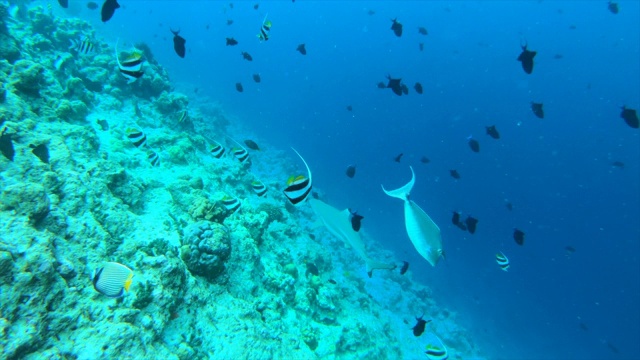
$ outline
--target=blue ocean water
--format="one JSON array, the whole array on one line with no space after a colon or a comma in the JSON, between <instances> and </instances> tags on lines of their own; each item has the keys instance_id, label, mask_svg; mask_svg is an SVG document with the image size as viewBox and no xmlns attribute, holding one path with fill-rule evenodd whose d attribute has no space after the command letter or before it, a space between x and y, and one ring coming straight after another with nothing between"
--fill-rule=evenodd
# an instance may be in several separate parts
<instances>
[{"instance_id":1,"label":"blue ocean water","mask_svg":"<svg viewBox=\"0 0 640 360\"><path fill-rule=\"evenodd\" d=\"M556 359L635 359L640 355L640 135L619 117L621 106L640 108L640 2L619 0L620 14L611 14L605 1L580 1L328 2L300 1L262 2L256 11L253 2L217 2L195 1L121 1L122 9L105 25L88 10L78 8L78 15L94 23L100 35L114 42L117 37L129 43L146 42L181 90L218 101L230 117L240 119L252 136L285 150L294 145L312 167L315 184L335 206L357 209L364 217L368 232L411 264L411 269L432 289L437 301L456 311L464 325L471 329L489 358ZM418 181L411 196L442 228L446 260L433 268L415 252L404 230L402 203L385 195L379 185L394 189L408 182L412 165ZM473 235L461 231L449 221L454 210L479 218L478 231ZM399 97L375 86L388 75L401 78L409 87L409 95ZM537 53L533 74L526 75L516 60L524 43ZM187 56L180 60L173 51L170 26L187 40ZM255 37L266 14L273 23L270 41L261 43ZM494 255L501 250L512 260L509 272L498 271ZM544 102L545 119L534 118L529 102ZM527 233L524 245L519 247L511 238L515 227ZM389 28L394 17L404 25L404 34L397 38ZM496 141L485 135L485 126L496 125L502 137ZM480 141L481 151L473 154L466 143L469 135ZM358 165L353 180L343 174L348 164ZM237 38L239 46L225 47L225 37ZM304 57L294 49L304 42L309 53ZM415 81L424 85L423 96L412 90ZM454 180L448 170L457 168L462 179ZM246 62L239 52L248 51L255 60ZM235 92L235 82L243 83L244 93ZM253 73L261 74L262 83L252 82ZM419 25L428 29L429 35L418 34ZM404 154L400 164L392 160L399 152ZM612 166L613 161L624 162L624 169ZM423 165L420 157L427 156L432 162Z\"/></svg>"}]
</instances>

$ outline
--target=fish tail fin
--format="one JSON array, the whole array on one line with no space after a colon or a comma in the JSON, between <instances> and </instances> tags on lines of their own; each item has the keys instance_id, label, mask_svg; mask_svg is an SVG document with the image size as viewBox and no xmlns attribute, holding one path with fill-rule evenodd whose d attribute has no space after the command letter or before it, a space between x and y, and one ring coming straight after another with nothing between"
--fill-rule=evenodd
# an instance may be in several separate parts
<instances>
[{"instance_id":1,"label":"fish tail fin","mask_svg":"<svg viewBox=\"0 0 640 360\"><path fill-rule=\"evenodd\" d=\"M404 200L408 200L408 197L414 185L415 181L415 175L413 170L411 166L410 168L412 175L412 177L410 181L406 184L400 188L393 190L387 191L384 187L382 184L381 186L384 192L388 195L392 197L395 197Z\"/></svg>"},{"instance_id":2,"label":"fish tail fin","mask_svg":"<svg viewBox=\"0 0 640 360\"><path fill-rule=\"evenodd\" d=\"M366 270L369 277L370 279L372 276L373 270L380 269L385 269L392 270L398 267L394 264L385 263L370 259L366 259Z\"/></svg>"},{"instance_id":3,"label":"fish tail fin","mask_svg":"<svg viewBox=\"0 0 640 360\"><path fill-rule=\"evenodd\" d=\"M78 42L80 42L76 39L70 39L70 44L69 49L71 50L75 50L78 46Z\"/></svg>"}]
</instances>

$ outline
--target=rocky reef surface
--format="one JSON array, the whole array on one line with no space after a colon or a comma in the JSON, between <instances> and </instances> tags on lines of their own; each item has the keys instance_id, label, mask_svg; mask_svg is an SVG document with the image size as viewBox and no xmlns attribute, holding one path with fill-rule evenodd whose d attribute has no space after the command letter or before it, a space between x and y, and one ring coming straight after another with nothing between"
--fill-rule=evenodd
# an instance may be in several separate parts
<instances>
[{"instance_id":1,"label":"rocky reef surface","mask_svg":"<svg viewBox=\"0 0 640 360\"><path fill-rule=\"evenodd\" d=\"M312 227L314 215L308 206L290 207L281 191L286 175L296 168L296 160L275 149L251 153L251 169L230 155L217 160L210 154L211 138L224 142L225 134L233 135L229 120L220 107L201 108L190 104L190 97L174 91L168 75L143 43L135 46L145 54L144 76L130 85L118 71L112 44L103 43L83 20L58 18L43 7L33 7L19 18L11 17L6 4L0 7L0 126L16 151L12 160L0 154L0 353L5 359L113 358L186 359L213 358L230 359L313 358L370 359L424 358L425 343L412 335L413 315L429 314L428 330L442 338L452 359L468 359L480 353L467 332L456 324L456 314L434 303L429 289L396 271L376 271L370 280L360 259L325 229ZM92 287L91 272L109 260L125 264L134 271L133 284L125 296L111 300ZM68 50L70 40L90 38L97 51L86 57ZM370 254L376 258L397 261L364 232ZM147 136L147 148L137 148L127 137L127 128L137 128ZM242 201L236 212L227 210L220 201L228 194ZM250 185L257 178L270 189L266 197L257 197ZM33 148L44 143L50 156L47 163L35 155ZM160 166L153 166L148 157L151 149L159 154Z\"/></svg>"}]
</instances>

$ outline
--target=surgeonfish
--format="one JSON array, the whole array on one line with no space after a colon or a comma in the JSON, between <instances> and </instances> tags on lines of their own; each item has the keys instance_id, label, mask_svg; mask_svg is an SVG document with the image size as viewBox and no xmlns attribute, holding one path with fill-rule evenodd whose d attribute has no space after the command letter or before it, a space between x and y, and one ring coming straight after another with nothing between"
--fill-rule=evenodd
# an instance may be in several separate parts
<instances>
[{"instance_id":1,"label":"surgeonfish","mask_svg":"<svg viewBox=\"0 0 640 360\"><path fill-rule=\"evenodd\" d=\"M49 151L46 145L47 144L41 144L36 146L32 144L28 146L32 149L32 153L37 157L44 163L49 164Z\"/></svg>"},{"instance_id":2,"label":"surgeonfish","mask_svg":"<svg viewBox=\"0 0 640 360\"><path fill-rule=\"evenodd\" d=\"M244 57L242 58L248 61L252 61L253 59L251 55L247 52L241 52L241 55Z\"/></svg>"},{"instance_id":3,"label":"surgeonfish","mask_svg":"<svg viewBox=\"0 0 640 360\"><path fill-rule=\"evenodd\" d=\"M628 107L624 106L620 108L622 109L622 111L620 115L621 118L625 120L626 124L630 126L632 128L639 128L640 124L640 121L637 114L636 110L634 109L626 108Z\"/></svg>"},{"instance_id":4,"label":"surgeonfish","mask_svg":"<svg viewBox=\"0 0 640 360\"><path fill-rule=\"evenodd\" d=\"M539 103L531 102L531 107L532 111L537 118L543 119L544 117L543 103Z\"/></svg>"},{"instance_id":5,"label":"surgeonfish","mask_svg":"<svg viewBox=\"0 0 640 360\"><path fill-rule=\"evenodd\" d=\"M143 62L142 53L138 51L134 51L132 55L122 62L120 62L118 52L118 40L115 47L115 56L120 73L128 80L128 84L132 83L142 76L144 73L142 69Z\"/></svg>"},{"instance_id":6,"label":"surgeonfish","mask_svg":"<svg viewBox=\"0 0 640 360\"><path fill-rule=\"evenodd\" d=\"M226 38L226 46L234 46L238 44L238 41L236 40L232 37L233 38Z\"/></svg>"},{"instance_id":7,"label":"surgeonfish","mask_svg":"<svg viewBox=\"0 0 640 360\"><path fill-rule=\"evenodd\" d=\"M92 280L95 290L108 297L115 298L123 296L125 291L129 291L133 276L133 271L126 266L116 262L107 262L103 267L94 271L92 275Z\"/></svg>"},{"instance_id":8,"label":"surgeonfish","mask_svg":"<svg viewBox=\"0 0 640 360\"><path fill-rule=\"evenodd\" d=\"M499 139L500 137L500 135L495 125L490 126L486 127L486 134L493 138L494 139Z\"/></svg>"},{"instance_id":9,"label":"surgeonfish","mask_svg":"<svg viewBox=\"0 0 640 360\"><path fill-rule=\"evenodd\" d=\"M361 227L361 223L364 218L364 217L356 213L358 212L356 211L352 212L351 213L351 217L350 217L352 228L353 230L357 232L359 231Z\"/></svg>"},{"instance_id":10,"label":"surgeonfish","mask_svg":"<svg viewBox=\"0 0 640 360\"><path fill-rule=\"evenodd\" d=\"M59 5L63 8L68 8L69 4L69 0L58 0Z\"/></svg>"},{"instance_id":11,"label":"surgeonfish","mask_svg":"<svg viewBox=\"0 0 640 360\"><path fill-rule=\"evenodd\" d=\"M175 53L181 58L184 58L185 56L186 51L185 47L186 41L184 38L179 35L180 29L176 31L174 31L170 29L171 32L174 36L173 40Z\"/></svg>"},{"instance_id":12,"label":"surgeonfish","mask_svg":"<svg viewBox=\"0 0 640 360\"><path fill-rule=\"evenodd\" d=\"M283 191L288 200L294 205L296 205L302 202L307 198L311 191L312 187L312 174L306 162L302 156L293 148L292 148L295 153L300 157L304 164L307 170L307 177L301 175L296 177L292 176L287 180L287 187Z\"/></svg>"},{"instance_id":13,"label":"surgeonfish","mask_svg":"<svg viewBox=\"0 0 640 360\"><path fill-rule=\"evenodd\" d=\"M504 271L508 271L509 265L510 267L510 263L507 257L501 252L500 252L496 254L496 261L500 268Z\"/></svg>"},{"instance_id":14,"label":"surgeonfish","mask_svg":"<svg viewBox=\"0 0 640 360\"><path fill-rule=\"evenodd\" d=\"M616 14L620 13L619 12L619 5L616 3L612 1L609 1L608 4L608 9L611 13Z\"/></svg>"},{"instance_id":15,"label":"surgeonfish","mask_svg":"<svg viewBox=\"0 0 640 360\"><path fill-rule=\"evenodd\" d=\"M345 173L347 177L352 178L355 176L356 172L356 166L354 165L349 165L346 170Z\"/></svg>"},{"instance_id":16,"label":"surgeonfish","mask_svg":"<svg viewBox=\"0 0 640 360\"><path fill-rule=\"evenodd\" d=\"M219 159L223 156L225 152L225 148L220 144L216 142L213 143L215 143L211 149L210 151L213 156L218 159Z\"/></svg>"},{"instance_id":17,"label":"surgeonfish","mask_svg":"<svg viewBox=\"0 0 640 360\"><path fill-rule=\"evenodd\" d=\"M259 73L255 73L255 75L254 73L252 77L254 81L254 82L259 83L261 82L261 77Z\"/></svg>"},{"instance_id":18,"label":"surgeonfish","mask_svg":"<svg viewBox=\"0 0 640 360\"><path fill-rule=\"evenodd\" d=\"M478 153L480 150L480 146L478 141L472 138L472 136L470 136L466 139L468 140L468 144L472 151Z\"/></svg>"},{"instance_id":19,"label":"surgeonfish","mask_svg":"<svg viewBox=\"0 0 640 360\"><path fill-rule=\"evenodd\" d=\"M105 1L102 6L101 11L101 18L102 22L106 22L111 19L114 14L116 9L120 8L120 6L117 1L118 0L105 0Z\"/></svg>"},{"instance_id":20,"label":"surgeonfish","mask_svg":"<svg viewBox=\"0 0 640 360\"><path fill-rule=\"evenodd\" d=\"M257 36L260 41L267 41L269 40L270 32L272 25L271 21L267 20L268 14L267 14L264 19L261 26L260 31L260 32Z\"/></svg>"},{"instance_id":21,"label":"surgeonfish","mask_svg":"<svg viewBox=\"0 0 640 360\"><path fill-rule=\"evenodd\" d=\"M225 195L221 200L222 203L227 210L233 212L240 208L241 204L241 202L236 198L230 197L232 196Z\"/></svg>"},{"instance_id":22,"label":"surgeonfish","mask_svg":"<svg viewBox=\"0 0 640 360\"><path fill-rule=\"evenodd\" d=\"M403 261L403 264L400 270L400 274L403 275L408 271L409 266L409 262L405 261Z\"/></svg>"},{"instance_id":23,"label":"surgeonfish","mask_svg":"<svg viewBox=\"0 0 640 360\"><path fill-rule=\"evenodd\" d=\"M80 39L72 39L70 40L71 44L69 48L71 50L73 50L82 55L86 55L94 51L95 47L90 38L85 36L85 37L79 40Z\"/></svg>"},{"instance_id":24,"label":"surgeonfish","mask_svg":"<svg viewBox=\"0 0 640 360\"><path fill-rule=\"evenodd\" d=\"M241 83L239 82L235 84L235 87L238 92L243 92L243 87Z\"/></svg>"},{"instance_id":25,"label":"surgeonfish","mask_svg":"<svg viewBox=\"0 0 640 360\"><path fill-rule=\"evenodd\" d=\"M429 336L430 338L427 343L425 352L429 360L444 360L448 359L448 352L446 348L440 339L434 334L430 332Z\"/></svg>"},{"instance_id":26,"label":"surgeonfish","mask_svg":"<svg viewBox=\"0 0 640 360\"><path fill-rule=\"evenodd\" d=\"M156 151L152 150L150 150L147 152L147 156L150 162L153 167L160 166L160 160L159 156Z\"/></svg>"},{"instance_id":27,"label":"surgeonfish","mask_svg":"<svg viewBox=\"0 0 640 360\"><path fill-rule=\"evenodd\" d=\"M359 233L353 230L350 219L351 214L349 209L339 210L317 199L311 198L309 202L313 210L320 220L332 234L343 241L347 245L349 245L366 264L366 272L370 278L374 269L387 269L391 270L396 268L396 264L387 264L369 258L366 253L364 243Z\"/></svg>"},{"instance_id":28,"label":"surgeonfish","mask_svg":"<svg viewBox=\"0 0 640 360\"><path fill-rule=\"evenodd\" d=\"M13 161L15 155L15 151L12 140L11 135L6 133L7 129L6 127L5 127L0 135L0 151L8 160Z\"/></svg>"},{"instance_id":29,"label":"surgeonfish","mask_svg":"<svg viewBox=\"0 0 640 360\"><path fill-rule=\"evenodd\" d=\"M533 60L537 52L533 51L529 51L527 48L527 44L523 45L521 45L522 51L517 60L521 62L522 67L526 74L531 74L533 70L534 65L534 61Z\"/></svg>"},{"instance_id":30,"label":"surgeonfish","mask_svg":"<svg viewBox=\"0 0 640 360\"><path fill-rule=\"evenodd\" d=\"M398 23L397 18L391 20L393 23L391 27L391 29L397 37L401 37L402 35L403 30L403 26L399 21Z\"/></svg>"},{"instance_id":31,"label":"surgeonfish","mask_svg":"<svg viewBox=\"0 0 640 360\"><path fill-rule=\"evenodd\" d=\"M426 325L427 324L432 321L430 320L425 320L423 319L424 315L424 314L420 317L415 319L417 320L417 324L412 328L414 336L418 337L424 333Z\"/></svg>"},{"instance_id":32,"label":"surgeonfish","mask_svg":"<svg viewBox=\"0 0 640 360\"><path fill-rule=\"evenodd\" d=\"M144 147L146 144L147 138L145 134L141 131L135 128L127 128L126 131L128 139L132 142L132 144L138 148Z\"/></svg>"},{"instance_id":33,"label":"surgeonfish","mask_svg":"<svg viewBox=\"0 0 640 360\"><path fill-rule=\"evenodd\" d=\"M416 82L414 86L414 88L418 94L423 94L423 88L421 83L417 82Z\"/></svg>"},{"instance_id":34,"label":"surgeonfish","mask_svg":"<svg viewBox=\"0 0 640 360\"><path fill-rule=\"evenodd\" d=\"M517 244L522 246L524 243L524 239L525 233L522 231L518 229L514 229L514 232L513 237L515 241Z\"/></svg>"},{"instance_id":35,"label":"surgeonfish","mask_svg":"<svg viewBox=\"0 0 640 360\"><path fill-rule=\"evenodd\" d=\"M460 179L461 177L458 171L454 169L450 170L450 175L455 179Z\"/></svg>"},{"instance_id":36,"label":"surgeonfish","mask_svg":"<svg viewBox=\"0 0 640 360\"><path fill-rule=\"evenodd\" d=\"M297 45L296 51L300 52L300 54L305 55L307 54L306 45L304 43Z\"/></svg>"},{"instance_id":37,"label":"surgeonfish","mask_svg":"<svg viewBox=\"0 0 640 360\"><path fill-rule=\"evenodd\" d=\"M250 139L245 139L247 140L244 140L245 145L250 149L258 151L260 151L260 148L256 142Z\"/></svg>"},{"instance_id":38,"label":"surgeonfish","mask_svg":"<svg viewBox=\"0 0 640 360\"><path fill-rule=\"evenodd\" d=\"M265 195L267 191L267 187L260 181L256 180L251 183L252 188L257 195L261 197Z\"/></svg>"},{"instance_id":39,"label":"surgeonfish","mask_svg":"<svg viewBox=\"0 0 640 360\"><path fill-rule=\"evenodd\" d=\"M386 87L392 89L393 93L399 96L402 96L403 92L402 84L401 82L402 78L395 79L390 77L390 75L387 75L388 82Z\"/></svg>"},{"instance_id":40,"label":"surgeonfish","mask_svg":"<svg viewBox=\"0 0 640 360\"><path fill-rule=\"evenodd\" d=\"M415 175L411 166L412 179L407 184L402 187L392 191L388 191L381 185L384 192L388 195L402 200L404 204L405 225L407 233L414 246L420 255L428 261L432 266L436 265L440 258L444 256L444 252L442 246L442 242L440 230L433 220L416 203L408 198L415 182Z\"/></svg>"}]
</instances>

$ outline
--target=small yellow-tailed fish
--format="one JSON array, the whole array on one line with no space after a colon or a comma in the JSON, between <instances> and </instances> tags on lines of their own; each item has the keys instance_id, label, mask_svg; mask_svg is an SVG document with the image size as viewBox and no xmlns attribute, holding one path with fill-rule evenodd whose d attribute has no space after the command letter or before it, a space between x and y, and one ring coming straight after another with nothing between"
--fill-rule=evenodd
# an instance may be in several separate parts
<instances>
[{"instance_id":1,"label":"small yellow-tailed fish","mask_svg":"<svg viewBox=\"0 0 640 360\"><path fill-rule=\"evenodd\" d=\"M107 262L103 267L95 270L92 275L92 280L95 290L108 297L115 298L123 296L125 292L128 292L132 282L133 275L133 271L126 266L116 262Z\"/></svg>"}]
</instances>

